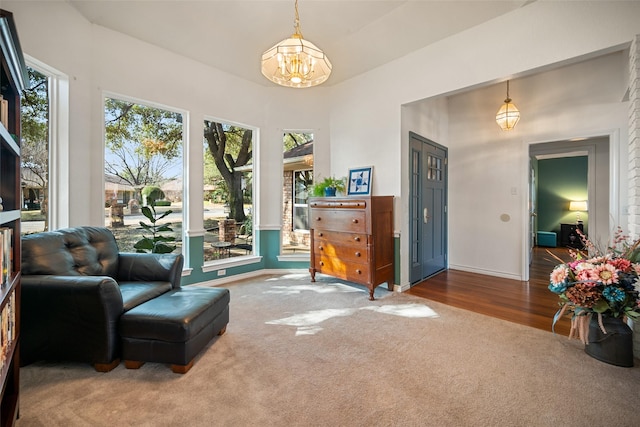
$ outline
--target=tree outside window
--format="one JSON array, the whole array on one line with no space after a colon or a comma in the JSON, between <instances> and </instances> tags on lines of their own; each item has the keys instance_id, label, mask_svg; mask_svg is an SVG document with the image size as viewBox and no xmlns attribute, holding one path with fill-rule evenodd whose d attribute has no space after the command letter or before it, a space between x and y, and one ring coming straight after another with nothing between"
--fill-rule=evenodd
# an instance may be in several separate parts
<instances>
[{"instance_id":1,"label":"tree outside window","mask_svg":"<svg viewBox=\"0 0 640 427\"><path fill-rule=\"evenodd\" d=\"M204 224L206 232L204 242L204 261L210 261L232 257L250 255L253 251L253 214L252 189L253 165L252 161L253 131L243 127L211 120L205 120L203 140L204 174Z\"/></svg>"},{"instance_id":2,"label":"tree outside window","mask_svg":"<svg viewBox=\"0 0 640 427\"><path fill-rule=\"evenodd\" d=\"M48 230L49 222L48 202L49 198L49 96L48 92L49 78L40 72L28 67L29 81L21 103L21 184L23 199L21 218L22 225L21 230L23 235Z\"/></svg>"},{"instance_id":3,"label":"tree outside window","mask_svg":"<svg viewBox=\"0 0 640 427\"><path fill-rule=\"evenodd\" d=\"M112 98L105 98L105 197L104 201L105 217L105 226L110 228L116 237L121 251L135 253L134 244L144 236L139 222L148 222L141 212L140 207L149 204L152 199L158 216L171 209L172 213L160 222L170 224L177 244L177 251L181 251L182 242L183 160L183 133L182 114L130 101ZM154 194L153 198L146 198L150 194Z\"/></svg>"}]
</instances>

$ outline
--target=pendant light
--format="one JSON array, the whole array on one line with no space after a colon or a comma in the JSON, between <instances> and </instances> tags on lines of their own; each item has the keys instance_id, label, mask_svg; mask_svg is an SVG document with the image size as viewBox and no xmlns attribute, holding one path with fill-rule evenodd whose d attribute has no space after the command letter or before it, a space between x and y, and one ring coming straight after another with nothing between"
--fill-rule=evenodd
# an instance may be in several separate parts
<instances>
[{"instance_id":1,"label":"pendant light","mask_svg":"<svg viewBox=\"0 0 640 427\"><path fill-rule=\"evenodd\" d=\"M507 131L513 129L519 121L520 117L520 112L512 102L511 98L509 96L509 81L507 81L507 95L504 103L499 110L496 115L496 121L497 123L503 131Z\"/></svg>"},{"instance_id":2,"label":"pendant light","mask_svg":"<svg viewBox=\"0 0 640 427\"><path fill-rule=\"evenodd\" d=\"M268 79L282 86L298 88L312 87L321 84L327 80L331 72L332 65L325 53L312 43L304 39L300 30L300 24L298 10L298 0L295 0L295 10L294 33L291 37L280 42L263 53L261 69L263 75Z\"/></svg>"}]
</instances>

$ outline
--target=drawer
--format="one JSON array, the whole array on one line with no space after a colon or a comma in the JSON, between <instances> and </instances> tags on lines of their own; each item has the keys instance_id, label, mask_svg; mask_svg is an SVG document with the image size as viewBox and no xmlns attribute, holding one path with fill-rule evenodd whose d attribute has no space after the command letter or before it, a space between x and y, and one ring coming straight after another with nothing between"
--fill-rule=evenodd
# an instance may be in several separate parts
<instances>
[{"instance_id":1,"label":"drawer","mask_svg":"<svg viewBox=\"0 0 640 427\"><path fill-rule=\"evenodd\" d=\"M325 200L311 201L310 204L311 208L347 209L365 209L367 205L366 200L359 200L357 199L353 200L335 199L337 200L329 199L323 199Z\"/></svg>"},{"instance_id":2,"label":"drawer","mask_svg":"<svg viewBox=\"0 0 640 427\"><path fill-rule=\"evenodd\" d=\"M350 210L334 210L315 208L310 209L310 227L314 229L320 230L337 231L359 233L366 233L367 231L365 211L356 209Z\"/></svg>"},{"instance_id":3,"label":"drawer","mask_svg":"<svg viewBox=\"0 0 640 427\"><path fill-rule=\"evenodd\" d=\"M329 241L320 240L318 241L314 241L314 254L324 257L336 258L346 263L366 263L370 261L370 256L367 245L341 245L333 243Z\"/></svg>"},{"instance_id":4,"label":"drawer","mask_svg":"<svg viewBox=\"0 0 640 427\"><path fill-rule=\"evenodd\" d=\"M349 233L332 231L318 230L314 230L314 243L317 247L318 242L330 243L336 245L349 245L359 247L365 249L369 242L369 235L358 233Z\"/></svg>"},{"instance_id":5,"label":"drawer","mask_svg":"<svg viewBox=\"0 0 640 427\"><path fill-rule=\"evenodd\" d=\"M346 263L342 260L335 258L318 255L314 257L314 267L316 272L333 276L342 279L364 284L368 283L369 277L369 271L370 265L366 263L361 264L355 263Z\"/></svg>"}]
</instances>

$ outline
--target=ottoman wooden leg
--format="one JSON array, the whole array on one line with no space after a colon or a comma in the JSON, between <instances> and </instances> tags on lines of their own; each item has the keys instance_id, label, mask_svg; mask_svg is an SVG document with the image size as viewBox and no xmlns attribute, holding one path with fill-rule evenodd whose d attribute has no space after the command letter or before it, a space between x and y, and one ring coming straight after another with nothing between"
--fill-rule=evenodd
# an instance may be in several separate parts
<instances>
[{"instance_id":1,"label":"ottoman wooden leg","mask_svg":"<svg viewBox=\"0 0 640 427\"><path fill-rule=\"evenodd\" d=\"M112 370L116 367L117 367L120 362L120 359L115 359L113 362L109 363L98 363L94 364L94 367L96 371L101 372L108 372Z\"/></svg>"},{"instance_id":2,"label":"ottoman wooden leg","mask_svg":"<svg viewBox=\"0 0 640 427\"><path fill-rule=\"evenodd\" d=\"M227 325L225 325L218 333L219 336L223 335L226 331Z\"/></svg>"},{"instance_id":3,"label":"ottoman wooden leg","mask_svg":"<svg viewBox=\"0 0 640 427\"><path fill-rule=\"evenodd\" d=\"M171 368L174 373L184 374L188 372L190 370L194 363L194 359L193 359L186 365L179 365L173 364L172 363Z\"/></svg>"},{"instance_id":4,"label":"ottoman wooden leg","mask_svg":"<svg viewBox=\"0 0 640 427\"><path fill-rule=\"evenodd\" d=\"M140 361L134 361L126 360L125 359L124 364L127 369L138 369L146 362Z\"/></svg>"}]
</instances>

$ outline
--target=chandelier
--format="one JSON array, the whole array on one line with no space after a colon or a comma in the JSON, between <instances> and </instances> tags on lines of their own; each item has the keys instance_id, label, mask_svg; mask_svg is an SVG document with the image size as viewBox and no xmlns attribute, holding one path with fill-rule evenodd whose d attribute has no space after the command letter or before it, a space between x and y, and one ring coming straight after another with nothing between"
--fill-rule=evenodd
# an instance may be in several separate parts
<instances>
[{"instance_id":1,"label":"chandelier","mask_svg":"<svg viewBox=\"0 0 640 427\"><path fill-rule=\"evenodd\" d=\"M263 53L261 69L263 75L268 79L280 85L289 87L300 88L312 87L323 83L329 77L332 67L331 63L323 51L312 43L304 39L301 33L298 10L298 0L295 0L295 10L294 33L291 37L280 42Z\"/></svg>"},{"instance_id":2,"label":"chandelier","mask_svg":"<svg viewBox=\"0 0 640 427\"><path fill-rule=\"evenodd\" d=\"M497 123L503 131L507 131L513 129L519 121L520 117L520 112L512 102L509 96L509 81L507 81L507 95L504 103L499 110L496 115L496 121Z\"/></svg>"}]
</instances>

